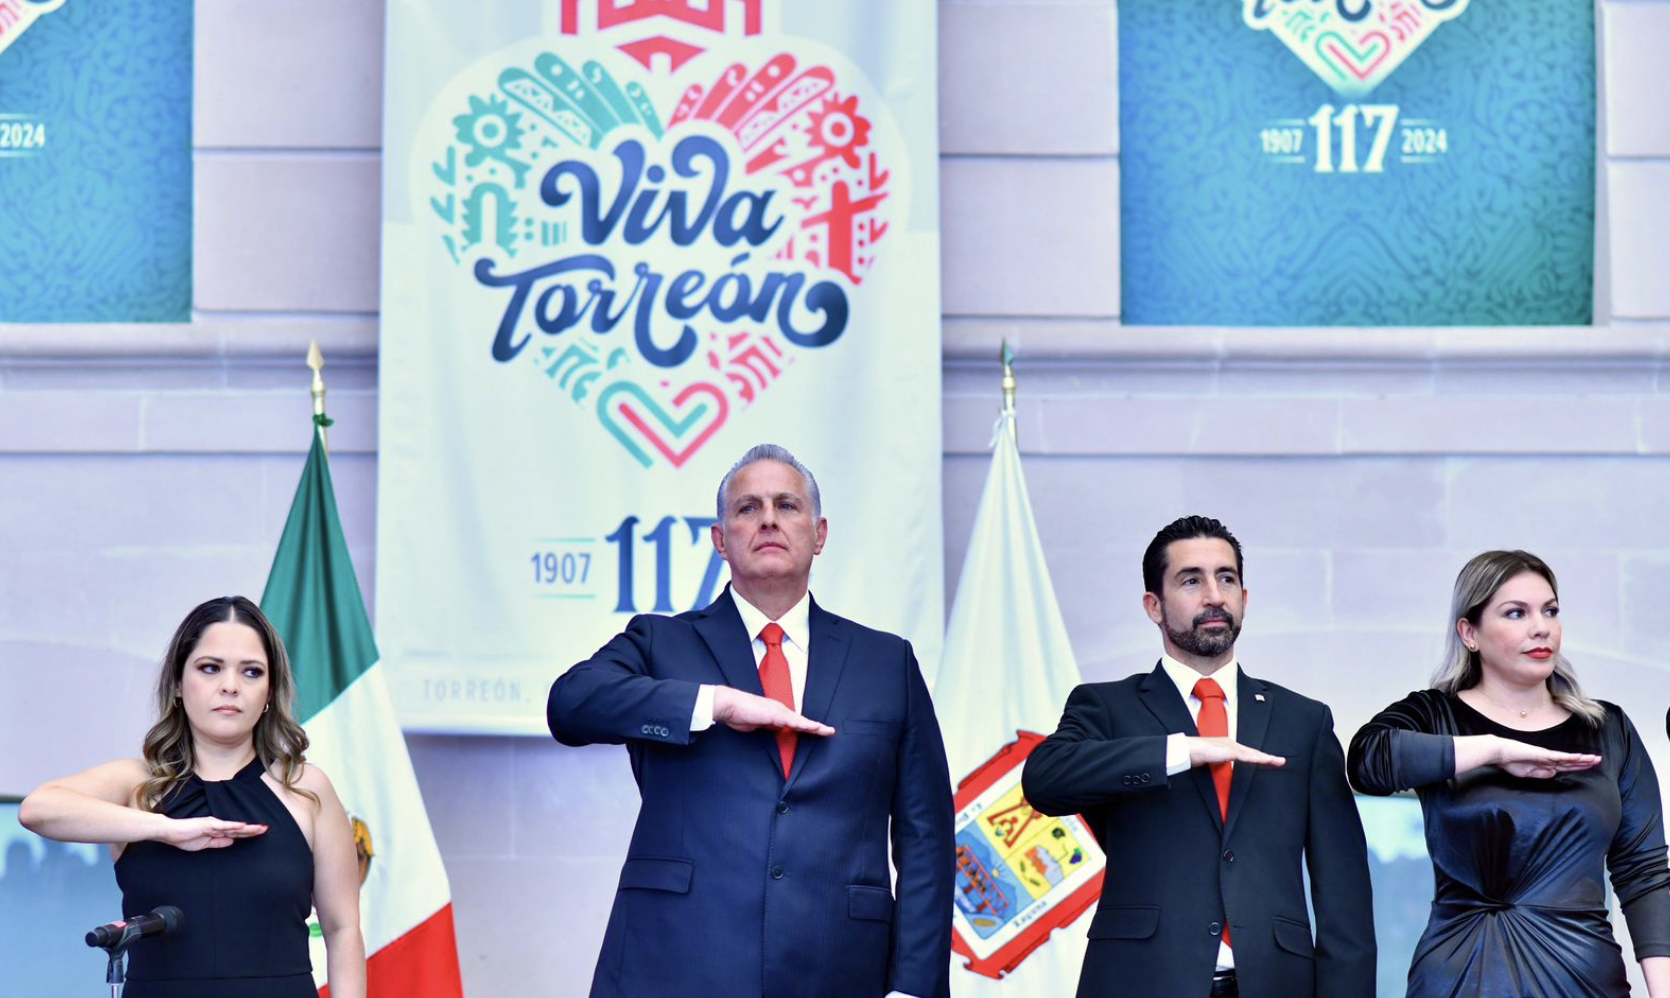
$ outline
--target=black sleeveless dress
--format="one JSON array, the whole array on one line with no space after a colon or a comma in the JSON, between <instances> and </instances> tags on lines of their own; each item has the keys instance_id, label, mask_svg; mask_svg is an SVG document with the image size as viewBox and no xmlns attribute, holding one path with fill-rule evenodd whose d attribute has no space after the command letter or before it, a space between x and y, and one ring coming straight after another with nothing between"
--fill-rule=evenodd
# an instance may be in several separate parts
<instances>
[{"instance_id":1,"label":"black sleeveless dress","mask_svg":"<svg viewBox=\"0 0 1670 998\"><path fill-rule=\"evenodd\" d=\"M161 904L180 907L185 918L180 931L139 941L128 951L127 998L314 998L317 992L312 979L307 920L310 911L314 869L312 851L290 812L262 778L263 766L258 758L227 781L205 781L194 775L165 800L159 810L173 818L213 817L268 825L266 833L222 848L188 852L157 841L129 843L114 866L125 915L145 914Z\"/></svg>"},{"instance_id":2,"label":"black sleeveless dress","mask_svg":"<svg viewBox=\"0 0 1670 998\"><path fill-rule=\"evenodd\" d=\"M1606 721L1597 729L1576 716L1543 731L1521 731L1497 724L1458 698L1429 690L1414 693L1377 715L1352 740L1347 767L1352 784L1363 793L1384 794L1413 787L1421 798L1428 849L1434 866L1435 895L1427 928L1417 947L1408 978L1408 998L1621 998L1629 993L1622 954L1607 919L1605 880L1608 875L1630 930L1636 958L1670 955L1670 880L1658 782L1639 735L1619 707L1605 702ZM1600 766L1547 779L1517 778L1492 765L1454 776L1454 736L1493 734L1558 751L1600 754Z\"/></svg>"}]
</instances>

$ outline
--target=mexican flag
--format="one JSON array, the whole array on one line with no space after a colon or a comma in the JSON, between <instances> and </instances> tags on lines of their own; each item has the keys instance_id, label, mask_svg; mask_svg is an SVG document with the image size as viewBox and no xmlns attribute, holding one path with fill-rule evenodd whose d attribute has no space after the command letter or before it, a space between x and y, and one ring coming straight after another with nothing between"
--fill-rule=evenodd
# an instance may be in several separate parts
<instances>
[{"instance_id":1,"label":"mexican flag","mask_svg":"<svg viewBox=\"0 0 1670 998\"><path fill-rule=\"evenodd\" d=\"M448 881L385 683L373 634L339 521L322 431L317 428L260 605L283 639L293 665L298 691L298 716L310 737L308 760L324 768L348 811L360 856L361 922L368 954L368 998L461 998L462 992ZM313 973L326 993L324 946L313 921Z\"/></svg>"}]
</instances>

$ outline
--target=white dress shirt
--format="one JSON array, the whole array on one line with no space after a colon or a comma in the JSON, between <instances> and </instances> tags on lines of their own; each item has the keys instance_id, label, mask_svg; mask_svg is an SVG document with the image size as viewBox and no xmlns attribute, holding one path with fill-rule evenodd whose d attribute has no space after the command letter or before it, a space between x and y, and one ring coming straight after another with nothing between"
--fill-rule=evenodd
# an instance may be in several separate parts
<instances>
[{"instance_id":1,"label":"white dress shirt","mask_svg":"<svg viewBox=\"0 0 1670 998\"><path fill-rule=\"evenodd\" d=\"M1169 656L1162 656L1162 667L1177 689L1198 728L1201 700L1193 695L1194 685L1203 677L1201 673ZM1232 660L1210 676L1224 690L1228 737L1233 740L1237 734L1238 661ZM1166 757L1168 776L1175 776L1190 769L1186 731L1168 734ZM1221 971L1234 970L1233 948L1220 941L1216 970Z\"/></svg>"}]
</instances>

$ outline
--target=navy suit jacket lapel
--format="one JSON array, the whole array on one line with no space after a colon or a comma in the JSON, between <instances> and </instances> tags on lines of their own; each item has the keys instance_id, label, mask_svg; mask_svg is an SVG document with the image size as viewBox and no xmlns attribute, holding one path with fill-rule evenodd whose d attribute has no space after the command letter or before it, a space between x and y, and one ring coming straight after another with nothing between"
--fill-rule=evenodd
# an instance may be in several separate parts
<instances>
[{"instance_id":1,"label":"navy suit jacket lapel","mask_svg":"<svg viewBox=\"0 0 1670 998\"><path fill-rule=\"evenodd\" d=\"M827 717L845 666L850 646L850 629L842 619L825 611L813 600L810 606L809 626L810 632L806 680L803 699L799 712L810 719L822 721ZM791 782L800 775L810 757L824 739L817 736L803 735L798 742L791 778Z\"/></svg>"},{"instance_id":2,"label":"navy suit jacket lapel","mask_svg":"<svg viewBox=\"0 0 1670 998\"><path fill-rule=\"evenodd\" d=\"M695 622L695 630L707 645L725 678L725 684L735 689L763 696L763 690L752 648L752 637L746 633L728 585L724 591Z\"/></svg>"},{"instance_id":3,"label":"navy suit jacket lapel","mask_svg":"<svg viewBox=\"0 0 1670 998\"><path fill-rule=\"evenodd\" d=\"M1198 736L1198 730L1185 702L1162 665L1158 665L1138 686L1140 698L1145 706L1161 723L1167 733L1181 732L1190 736ZM1216 827L1223 830L1223 821L1209 767L1197 766L1182 775L1194 784Z\"/></svg>"},{"instance_id":4,"label":"navy suit jacket lapel","mask_svg":"<svg viewBox=\"0 0 1670 998\"><path fill-rule=\"evenodd\" d=\"M1236 741L1253 749L1263 750L1271 718L1271 704L1266 698L1266 688L1263 682L1249 677L1243 669L1239 673L1237 688L1237 724ZM1228 822L1225 831L1226 837L1233 832L1238 816L1244 808L1254 776L1265 767L1249 764L1234 766L1231 785Z\"/></svg>"}]
</instances>

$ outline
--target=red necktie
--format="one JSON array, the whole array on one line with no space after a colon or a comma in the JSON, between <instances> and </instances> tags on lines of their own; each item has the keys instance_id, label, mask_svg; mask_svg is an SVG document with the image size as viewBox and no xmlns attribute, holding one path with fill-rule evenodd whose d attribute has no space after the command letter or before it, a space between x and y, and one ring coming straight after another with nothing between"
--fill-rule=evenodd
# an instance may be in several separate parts
<instances>
[{"instance_id":1,"label":"red necktie","mask_svg":"<svg viewBox=\"0 0 1670 998\"><path fill-rule=\"evenodd\" d=\"M795 707L792 682L788 664L782 648L785 631L775 622L770 622L761 630L760 637L767 647L758 670L764 695L779 702L792 711ZM789 776L796 748L797 733L779 728L775 733L785 778Z\"/></svg>"},{"instance_id":2,"label":"red necktie","mask_svg":"<svg viewBox=\"0 0 1670 998\"><path fill-rule=\"evenodd\" d=\"M1201 737L1229 737L1228 725L1224 691L1216 681L1210 678L1201 678L1193 688L1192 693L1201 703L1197 720L1197 730ZM1212 764L1210 768L1222 817L1227 820L1232 764L1225 762ZM1221 941L1230 944L1230 929L1225 925Z\"/></svg>"}]
</instances>

